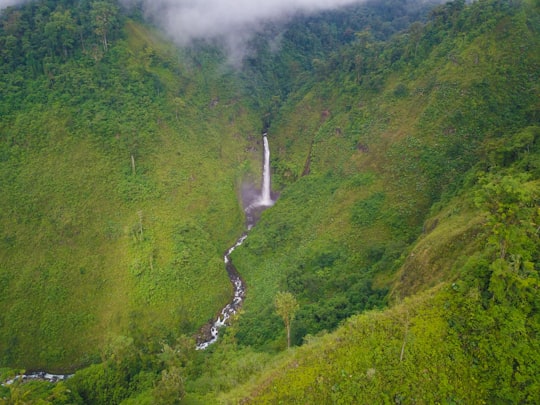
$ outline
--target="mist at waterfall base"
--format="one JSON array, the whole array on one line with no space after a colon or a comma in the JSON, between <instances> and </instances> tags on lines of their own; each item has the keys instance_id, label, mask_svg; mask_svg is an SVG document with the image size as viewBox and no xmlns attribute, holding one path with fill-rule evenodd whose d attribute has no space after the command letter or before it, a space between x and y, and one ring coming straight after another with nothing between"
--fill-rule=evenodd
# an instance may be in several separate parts
<instances>
[{"instance_id":1,"label":"mist at waterfall base","mask_svg":"<svg viewBox=\"0 0 540 405\"><path fill-rule=\"evenodd\" d=\"M274 200L272 200L266 204L263 204L263 201L261 197L261 190L257 186L252 183L245 183L242 187L242 198L246 220L247 229L250 230L259 220L263 212L274 204L276 196L273 195Z\"/></svg>"},{"instance_id":2,"label":"mist at waterfall base","mask_svg":"<svg viewBox=\"0 0 540 405\"><path fill-rule=\"evenodd\" d=\"M196 350L204 350L217 341L219 333L219 329L228 324L230 317L237 313L241 306L246 294L246 287L240 275L232 262L230 256L234 250L243 244L247 237L249 232L259 219L263 211L274 205L275 201L272 196L271 185L270 150L267 135L265 132L263 135L263 160L262 183L260 190L251 185L246 184L242 190L242 198L246 220L247 230L237 240L235 244L226 251L223 257L226 271L233 287L234 293L233 299L222 310L215 320L210 322L201 328L197 337Z\"/></svg>"}]
</instances>

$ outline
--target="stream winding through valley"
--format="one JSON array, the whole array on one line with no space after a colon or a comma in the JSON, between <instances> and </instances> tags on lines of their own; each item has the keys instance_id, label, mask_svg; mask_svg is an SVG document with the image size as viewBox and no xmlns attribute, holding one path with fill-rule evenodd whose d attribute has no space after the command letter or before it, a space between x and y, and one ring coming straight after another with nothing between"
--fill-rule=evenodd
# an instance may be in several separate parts
<instances>
[{"instance_id":1,"label":"stream winding through valley","mask_svg":"<svg viewBox=\"0 0 540 405\"><path fill-rule=\"evenodd\" d=\"M263 169L261 193L244 210L246 218L247 231L242 234L237 240L235 244L226 251L223 257L226 271L234 289L234 294L232 299L221 311L217 318L203 327L198 334L196 349L203 350L217 341L219 333L219 329L226 326L231 316L237 313L240 308L245 297L246 289L245 285L238 272L231 260L230 256L234 250L240 246L246 240L248 233L256 223L262 211L272 206L275 202L271 196L270 151L266 131L263 135ZM71 374L53 374L42 371L38 371L27 374L19 375L14 378L2 383L2 385L8 385L12 384L16 381L39 380L48 381L52 383L65 380L73 375Z\"/></svg>"},{"instance_id":2,"label":"stream winding through valley","mask_svg":"<svg viewBox=\"0 0 540 405\"><path fill-rule=\"evenodd\" d=\"M242 234L231 248L229 248L223 256L226 270L234 289L234 295L232 301L223 308L216 320L204 326L201 330L197 339L197 350L204 350L218 339L219 329L226 325L231 316L237 313L241 306L244 299L246 290L245 285L238 272L231 260L230 256L235 249L243 244L247 237L248 233L257 221L262 211L270 207L275 203L271 196L270 150L267 137L267 133L263 133L263 171L261 192L259 196L244 209L246 218L247 231Z\"/></svg>"}]
</instances>

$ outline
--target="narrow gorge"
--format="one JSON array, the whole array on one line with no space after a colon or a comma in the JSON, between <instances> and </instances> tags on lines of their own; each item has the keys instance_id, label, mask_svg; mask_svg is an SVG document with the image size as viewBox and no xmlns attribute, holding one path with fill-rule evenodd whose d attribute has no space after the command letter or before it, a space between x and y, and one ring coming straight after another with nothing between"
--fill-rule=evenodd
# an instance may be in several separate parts
<instances>
[{"instance_id":1,"label":"narrow gorge","mask_svg":"<svg viewBox=\"0 0 540 405\"><path fill-rule=\"evenodd\" d=\"M272 199L271 190L270 150L268 140L267 133L263 133L263 162L262 185L260 195L253 200L244 210L246 218L247 231L242 234L237 240L235 244L226 251L223 257L226 270L233 287L234 292L232 301L227 304L221 311L217 319L204 326L197 337L197 350L203 350L213 343L217 341L220 328L226 325L231 316L237 313L241 306L246 293L246 286L234 265L230 257L234 250L243 244L247 237L249 232L255 224L263 211L273 205L275 201Z\"/></svg>"}]
</instances>

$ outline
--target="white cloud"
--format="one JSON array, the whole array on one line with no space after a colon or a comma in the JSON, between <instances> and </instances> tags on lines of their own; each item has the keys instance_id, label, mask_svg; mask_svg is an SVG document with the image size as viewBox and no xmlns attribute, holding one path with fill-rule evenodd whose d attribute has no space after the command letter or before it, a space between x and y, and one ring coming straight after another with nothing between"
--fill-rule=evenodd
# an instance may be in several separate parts
<instances>
[{"instance_id":1,"label":"white cloud","mask_svg":"<svg viewBox=\"0 0 540 405\"><path fill-rule=\"evenodd\" d=\"M210 38L237 33L242 31L254 29L264 21L280 19L298 12L309 12L337 7L359 2L359 0L267 0L262 2L251 0L144 0L145 11L165 25L166 29L180 42L186 42L195 38Z\"/></svg>"},{"instance_id":2,"label":"white cloud","mask_svg":"<svg viewBox=\"0 0 540 405\"><path fill-rule=\"evenodd\" d=\"M237 59L243 54L245 41L267 21L280 21L299 13L307 13L336 8L356 3L364 2L366 0L268 0L264 1L250 0L142 0L144 13L163 28L177 43L184 45L195 39L217 39L223 41L227 47L232 58ZM122 0L125 5L135 2L141 4L138 0Z\"/></svg>"}]
</instances>

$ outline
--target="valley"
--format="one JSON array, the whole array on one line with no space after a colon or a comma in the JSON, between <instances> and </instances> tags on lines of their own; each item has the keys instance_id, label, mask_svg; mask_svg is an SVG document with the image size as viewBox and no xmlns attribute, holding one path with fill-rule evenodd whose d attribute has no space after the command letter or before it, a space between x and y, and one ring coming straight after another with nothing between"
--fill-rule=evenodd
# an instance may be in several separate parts
<instances>
[{"instance_id":1,"label":"valley","mask_svg":"<svg viewBox=\"0 0 540 405\"><path fill-rule=\"evenodd\" d=\"M196 38L182 44L171 29L140 5L109 1L39 0L4 8L0 14L0 381L11 380L25 370L74 375L65 381L17 381L0 387L0 403L104 404L369 403L534 403L540 395L539 325L540 191L540 8L536 0L429 3L381 0L304 13L261 23L235 43L243 53L231 52L231 38ZM282 293L293 296L288 320L276 309Z\"/></svg>"}]
</instances>

